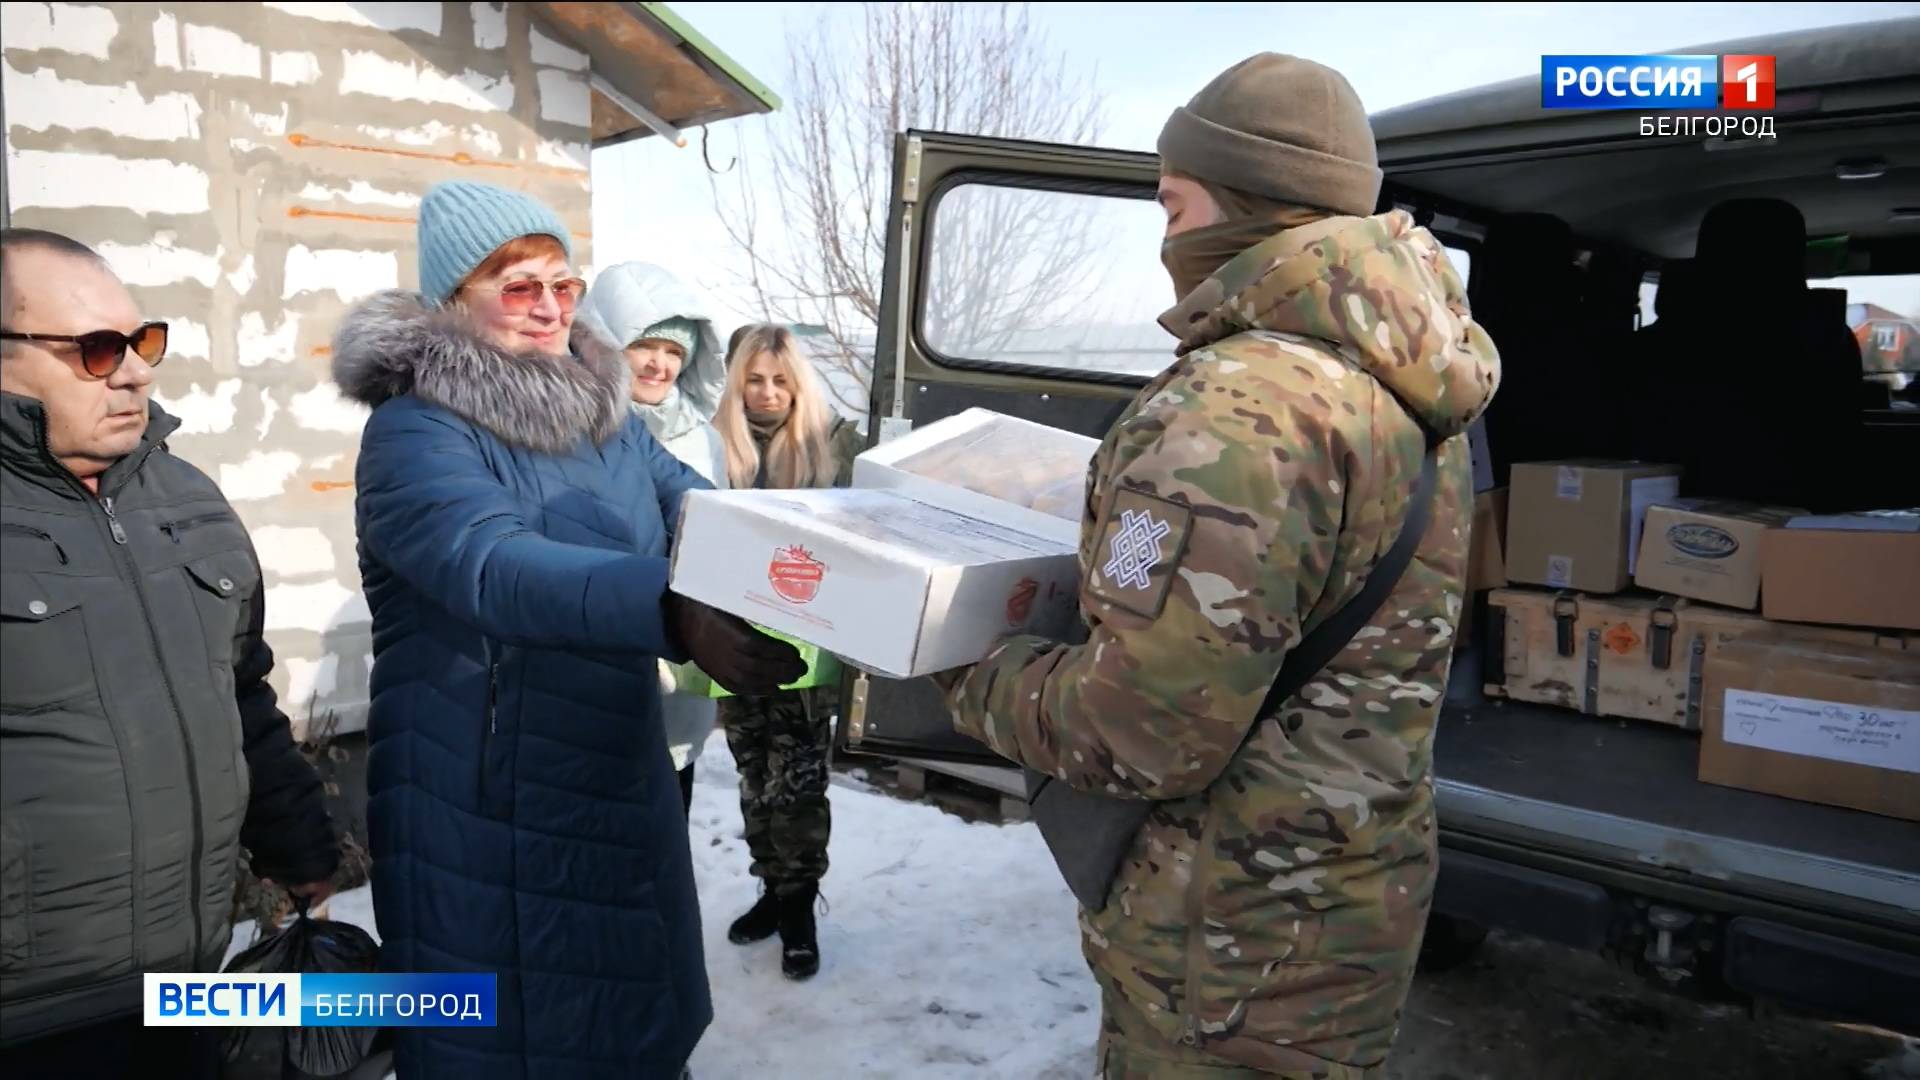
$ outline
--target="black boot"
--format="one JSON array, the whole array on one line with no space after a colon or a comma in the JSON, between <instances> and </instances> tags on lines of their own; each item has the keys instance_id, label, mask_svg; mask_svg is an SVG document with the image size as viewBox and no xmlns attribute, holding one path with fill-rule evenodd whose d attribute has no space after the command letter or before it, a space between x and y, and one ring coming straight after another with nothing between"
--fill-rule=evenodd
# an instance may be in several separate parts
<instances>
[{"instance_id":1,"label":"black boot","mask_svg":"<svg viewBox=\"0 0 1920 1080\"><path fill-rule=\"evenodd\" d=\"M809 885L779 896L779 931L783 945L783 972L789 979L802 980L811 978L819 971L820 957L814 911L818 895L818 885Z\"/></svg>"},{"instance_id":2,"label":"black boot","mask_svg":"<svg viewBox=\"0 0 1920 1080\"><path fill-rule=\"evenodd\" d=\"M769 882L759 899L753 907L731 925L729 932L729 940L736 945L746 945L762 941L774 935L781 927L783 917L780 898L776 894L774 886Z\"/></svg>"}]
</instances>

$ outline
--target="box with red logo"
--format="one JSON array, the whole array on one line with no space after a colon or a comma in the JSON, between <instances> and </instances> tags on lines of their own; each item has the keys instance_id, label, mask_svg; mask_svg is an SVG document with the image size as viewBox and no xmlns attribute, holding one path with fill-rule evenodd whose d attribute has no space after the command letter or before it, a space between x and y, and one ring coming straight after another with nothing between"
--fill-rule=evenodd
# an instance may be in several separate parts
<instances>
[{"instance_id":1,"label":"box with red logo","mask_svg":"<svg viewBox=\"0 0 1920 1080\"><path fill-rule=\"evenodd\" d=\"M1073 624L1077 597L1076 544L1023 527L1008 514L967 515L895 490L835 490L694 492L686 498L675 545L671 583L674 591L824 649L851 665L885 677L910 678L977 662L1008 634L1032 633L1061 638Z\"/></svg>"}]
</instances>

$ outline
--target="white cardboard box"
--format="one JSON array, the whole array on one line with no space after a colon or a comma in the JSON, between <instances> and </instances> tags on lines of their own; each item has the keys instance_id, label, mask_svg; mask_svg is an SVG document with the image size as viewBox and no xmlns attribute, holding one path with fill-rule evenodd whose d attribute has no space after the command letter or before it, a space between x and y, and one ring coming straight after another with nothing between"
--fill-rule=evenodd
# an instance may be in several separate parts
<instances>
[{"instance_id":1,"label":"white cardboard box","mask_svg":"<svg viewBox=\"0 0 1920 1080\"><path fill-rule=\"evenodd\" d=\"M1013 506L983 507L1000 522L962 514L909 497L903 490L836 490L693 492L686 499L675 548L671 584L674 591L823 648L856 667L894 678L914 677L977 662L1002 638L1015 632L1065 637L1077 608L1077 542L1023 528Z\"/></svg>"},{"instance_id":2,"label":"white cardboard box","mask_svg":"<svg viewBox=\"0 0 1920 1080\"><path fill-rule=\"evenodd\" d=\"M1068 431L975 407L865 451L856 460L851 483L856 488L896 490L919 501L1047 537L1077 550L1083 517L1087 473L1100 441Z\"/></svg>"}]
</instances>

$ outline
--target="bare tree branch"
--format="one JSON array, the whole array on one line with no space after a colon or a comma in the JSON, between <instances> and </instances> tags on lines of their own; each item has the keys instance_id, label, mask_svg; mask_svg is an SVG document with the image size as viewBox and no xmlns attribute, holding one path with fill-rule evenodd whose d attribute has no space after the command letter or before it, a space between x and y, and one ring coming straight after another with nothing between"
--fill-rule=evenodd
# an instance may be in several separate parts
<instances>
[{"instance_id":1,"label":"bare tree branch","mask_svg":"<svg viewBox=\"0 0 1920 1080\"><path fill-rule=\"evenodd\" d=\"M716 209L731 242L741 250L741 282L764 318L823 327L819 360L846 376L857 392L835 385L836 397L853 411L865 411L880 313L895 134L912 128L1085 145L1098 137L1104 102L1089 80L1072 77L1062 56L1033 28L1025 4L864 4L852 19L841 6L828 7L807 31L789 35L790 107L767 121L769 150L762 169L749 169L745 153L731 192L712 176ZM936 219L932 265L924 288L927 334L945 351L988 357L1017 336L1091 303L1094 278L1091 198L980 185L955 191ZM777 210L777 227L760 213L761 198Z\"/></svg>"}]
</instances>

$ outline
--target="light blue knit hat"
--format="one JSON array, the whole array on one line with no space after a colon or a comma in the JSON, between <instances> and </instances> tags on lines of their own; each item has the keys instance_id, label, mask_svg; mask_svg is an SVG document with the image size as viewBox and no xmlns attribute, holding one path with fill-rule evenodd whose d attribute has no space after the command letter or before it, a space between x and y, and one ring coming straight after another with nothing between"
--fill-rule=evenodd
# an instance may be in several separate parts
<instances>
[{"instance_id":1,"label":"light blue knit hat","mask_svg":"<svg viewBox=\"0 0 1920 1080\"><path fill-rule=\"evenodd\" d=\"M679 346L685 358L693 358L699 327L693 320L678 316L673 316L654 324L642 331L636 341L651 339L670 342Z\"/></svg>"},{"instance_id":2,"label":"light blue knit hat","mask_svg":"<svg viewBox=\"0 0 1920 1080\"><path fill-rule=\"evenodd\" d=\"M569 231L550 208L525 194L492 185L468 181L446 181L431 188L422 199L417 219L417 242L421 293L431 302L445 302L468 275L505 243L525 235L549 235L559 241L570 262L572 257Z\"/></svg>"}]
</instances>

